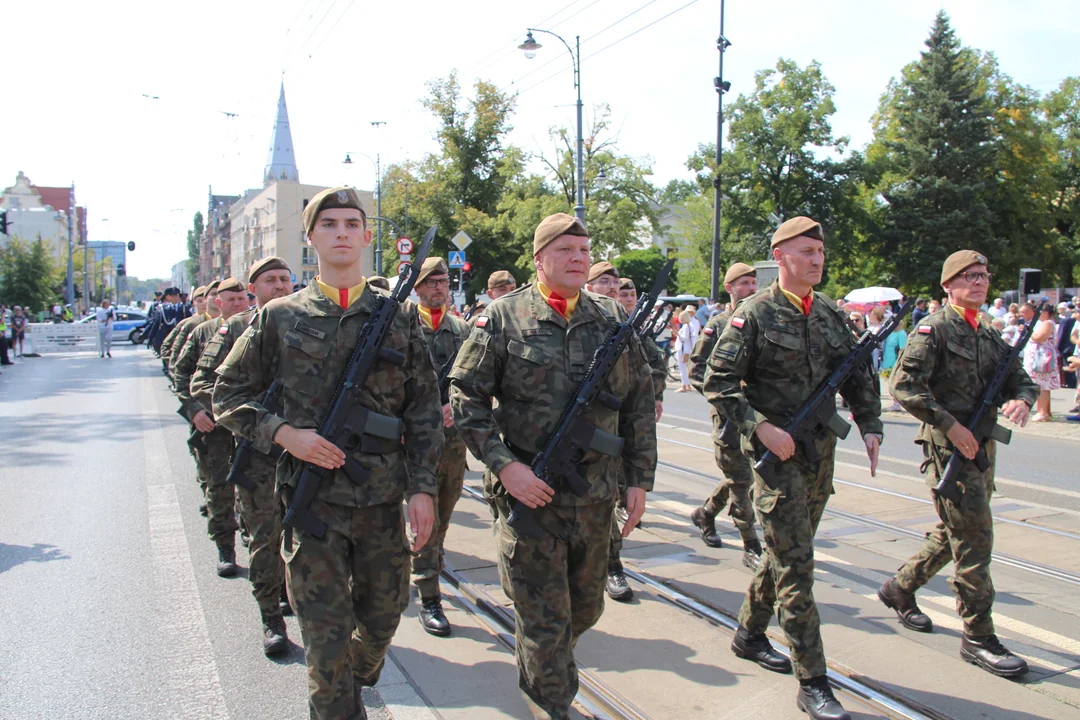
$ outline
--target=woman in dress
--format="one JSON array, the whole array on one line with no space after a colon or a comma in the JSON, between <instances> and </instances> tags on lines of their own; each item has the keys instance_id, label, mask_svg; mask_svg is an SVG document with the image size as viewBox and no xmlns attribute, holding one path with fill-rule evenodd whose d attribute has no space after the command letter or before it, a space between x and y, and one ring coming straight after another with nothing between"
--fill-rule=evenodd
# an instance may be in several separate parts
<instances>
[{"instance_id":1,"label":"woman in dress","mask_svg":"<svg viewBox=\"0 0 1080 720\"><path fill-rule=\"evenodd\" d=\"M696 322L693 311L684 308L679 317L679 327L675 345L675 351L681 377L681 387L675 392L687 392L692 390L689 379L688 369L689 359L697 338Z\"/></svg>"},{"instance_id":2,"label":"woman in dress","mask_svg":"<svg viewBox=\"0 0 1080 720\"><path fill-rule=\"evenodd\" d=\"M1052 419L1050 408L1050 390L1060 389L1060 377L1055 344L1056 326L1051 317L1051 311L1046 306L1042 311L1029 341L1024 350L1024 367L1041 390L1036 406L1036 414L1031 418L1031 422L1044 422Z\"/></svg>"}]
</instances>

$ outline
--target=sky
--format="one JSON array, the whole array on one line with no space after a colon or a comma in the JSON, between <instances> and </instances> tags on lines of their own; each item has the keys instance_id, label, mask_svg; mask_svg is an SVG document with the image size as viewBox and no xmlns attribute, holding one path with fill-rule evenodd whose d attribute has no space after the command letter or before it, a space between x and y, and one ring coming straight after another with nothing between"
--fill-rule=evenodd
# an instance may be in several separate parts
<instances>
[{"instance_id":1,"label":"sky","mask_svg":"<svg viewBox=\"0 0 1080 720\"><path fill-rule=\"evenodd\" d=\"M553 30L571 43L580 35L582 92L587 117L598 103L610 105L620 152L651 162L658 187L675 178L691 179L684 162L701 143L715 140L717 99L712 83L718 69L719 0L542 0L525 3L492 0L375 2L361 0L191 0L181 3L58 0L50 3L7 3L4 10L5 74L0 121L0 187L7 187L21 170L40 186L76 185L77 202L88 207L90 240L134 240L138 248L128 255L128 275L167 278L172 265L186 257L186 232L196 211L206 212L208 192L233 195L262 185L280 84L284 82L301 182L374 188L375 169L364 160L342 164L346 152L379 156L384 166L436 151L434 119L421 107L427 82L456 70L464 88L481 78L518 95L510 142L532 153L552 152L549 127L574 127L576 99L569 52L555 37L536 34L543 46L530 61L517 48L529 27ZM753 73L788 57L803 66L817 59L836 90L833 130L859 148L871 140L870 119L890 78L918 56L937 10L947 11L964 45L995 52L1005 73L1045 94L1080 68L1080 4L1072 0L822 0L813 4L788 0L726 1L724 34L732 44L724 56L724 78L733 85L725 102L753 89Z\"/></svg>"}]
</instances>

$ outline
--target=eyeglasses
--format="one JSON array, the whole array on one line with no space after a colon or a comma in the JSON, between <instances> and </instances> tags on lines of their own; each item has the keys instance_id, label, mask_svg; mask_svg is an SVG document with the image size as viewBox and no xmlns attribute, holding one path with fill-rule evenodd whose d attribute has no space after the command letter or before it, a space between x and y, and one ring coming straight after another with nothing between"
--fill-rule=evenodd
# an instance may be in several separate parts
<instances>
[{"instance_id":1,"label":"eyeglasses","mask_svg":"<svg viewBox=\"0 0 1080 720\"><path fill-rule=\"evenodd\" d=\"M424 284L427 288L431 289L435 289L441 286L449 286L450 281L448 277L447 278L437 279L429 279L425 280Z\"/></svg>"},{"instance_id":2,"label":"eyeglasses","mask_svg":"<svg viewBox=\"0 0 1080 720\"><path fill-rule=\"evenodd\" d=\"M614 285L618 285L618 280L614 278L609 275L605 274L590 283L592 285L603 286Z\"/></svg>"},{"instance_id":3,"label":"eyeglasses","mask_svg":"<svg viewBox=\"0 0 1080 720\"><path fill-rule=\"evenodd\" d=\"M983 272L965 272L959 273L964 279L973 284L977 284L981 282L989 283L994 275L993 273Z\"/></svg>"}]
</instances>

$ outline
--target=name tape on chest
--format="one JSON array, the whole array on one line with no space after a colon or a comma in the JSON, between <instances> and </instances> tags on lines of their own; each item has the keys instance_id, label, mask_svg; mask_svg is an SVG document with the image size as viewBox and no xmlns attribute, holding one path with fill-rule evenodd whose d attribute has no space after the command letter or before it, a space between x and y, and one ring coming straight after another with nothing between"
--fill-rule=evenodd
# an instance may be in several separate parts
<instances>
[{"instance_id":1,"label":"name tape on chest","mask_svg":"<svg viewBox=\"0 0 1080 720\"><path fill-rule=\"evenodd\" d=\"M928 325L922 325L917 328L917 333L927 335L932 333L932 327Z\"/></svg>"},{"instance_id":2,"label":"name tape on chest","mask_svg":"<svg viewBox=\"0 0 1080 720\"><path fill-rule=\"evenodd\" d=\"M745 322L744 318L740 317L733 317L730 322L731 325L739 329L743 328Z\"/></svg>"}]
</instances>

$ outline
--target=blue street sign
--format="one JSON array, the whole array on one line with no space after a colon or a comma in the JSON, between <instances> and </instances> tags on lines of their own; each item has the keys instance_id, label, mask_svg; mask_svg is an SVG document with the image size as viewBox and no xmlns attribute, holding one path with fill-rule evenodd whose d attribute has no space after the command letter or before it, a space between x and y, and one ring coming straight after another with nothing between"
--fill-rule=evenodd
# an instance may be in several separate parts
<instances>
[{"instance_id":1,"label":"blue street sign","mask_svg":"<svg viewBox=\"0 0 1080 720\"><path fill-rule=\"evenodd\" d=\"M466 261L466 255L464 251L450 251L449 256L449 268L463 268Z\"/></svg>"},{"instance_id":2,"label":"blue street sign","mask_svg":"<svg viewBox=\"0 0 1080 720\"><path fill-rule=\"evenodd\" d=\"M294 283L296 282L296 275L295 273L291 273L291 282Z\"/></svg>"}]
</instances>

